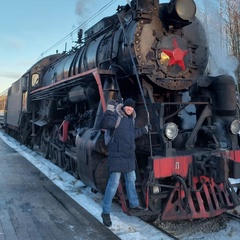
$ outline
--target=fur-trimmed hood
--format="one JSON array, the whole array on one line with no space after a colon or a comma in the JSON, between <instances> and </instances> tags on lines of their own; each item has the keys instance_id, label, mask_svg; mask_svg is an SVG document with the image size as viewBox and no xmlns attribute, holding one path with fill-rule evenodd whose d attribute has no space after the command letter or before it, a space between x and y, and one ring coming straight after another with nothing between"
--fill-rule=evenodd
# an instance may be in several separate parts
<instances>
[{"instance_id":1,"label":"fur-trimmed hood","mask_svg":"<svg viewBox=\"0 0 240 240\"><path fill-rule=\"evenodd\" d=\"M123 108L124 104L121 103L117 105L116 108L116 112L121 118L125 117L129 117L128 116L124 111ZM136 118L136 114L135 109L131 115L134 120Z\"/></svg>"},{"instance_id":2,"label":"fur-trimmed hood","mask_svg":"<svg viewBox=\"0 0 240 240\"><path fill-rule=\"evenodd\" d=\"M135 139L147 133L145 127L139 128L135 128L135 123L136 113L134 110L130 118L123 109L124 104L121 103L116 106L115 111L107 110L104 114L101 125L103 129L107 129L112 131L111 141L108 145L108 166L110 172L130 172L135 170L135 164L136 160L135 151L136 146L135 145ZM119 123L117 127L116 127L119 117L121 118Z\"/></svg>"}]
</instances>

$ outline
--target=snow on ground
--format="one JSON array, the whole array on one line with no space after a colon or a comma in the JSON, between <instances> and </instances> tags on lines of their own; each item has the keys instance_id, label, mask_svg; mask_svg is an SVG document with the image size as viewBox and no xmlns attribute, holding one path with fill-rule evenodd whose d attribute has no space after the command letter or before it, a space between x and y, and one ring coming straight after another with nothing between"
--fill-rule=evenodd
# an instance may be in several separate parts
<instances>
[{"instance_id":1,"label":"snow on ground","mask_svg":"<svg viewBox=\"0 0 240 240\"><path fill-rule=\"evenodd\" d=\"M93 215L97 219L102 223L101 214L101 205L103 196L100 194L93 193L90 188L86 187L82 182L76 179L71 175L41 156L38 153L34 152L25 146L20 144L14 139L2 132L0 132L1 139L25 158L35 166L54 183L61 189L65 192L80 205ZM119 205L113 203L111 217L113 224L110 230L114 232L117 236L123 240L144 240L148 239L155 240L166 240L171 239L166 235L160 232L156 229L145 222L136 217L127 215L123 213Z\"/></svg>"},{"instance_id":2,"label":"snow on ground","mask_svg":"<svg viewBox=\"0 0 240 240\"><path fill-rule=\"evenodd\" d=\"M0 132L1 139L35 166L53 182L73 199L101 222L102 222L101 215L102 194L94 193L80 181L75 179L74 177L53 164L48 160L39 155L38 153L34 152L25 146L21 145L15 140L4 133ZM110 230L123 240L144 240L148 239L155 240L166 240L171 238L157 230L145 222L136 217L127 215L123 213L119 205L113 203L111 216L113 224ZM240 239L239 234L239 223L233 221L233 222L224 229L217 232L206 233L198 232L190 236L180 238L183 240L207 239L219 240L228 239L235 240Z\"/></svg>"}]
</instances>

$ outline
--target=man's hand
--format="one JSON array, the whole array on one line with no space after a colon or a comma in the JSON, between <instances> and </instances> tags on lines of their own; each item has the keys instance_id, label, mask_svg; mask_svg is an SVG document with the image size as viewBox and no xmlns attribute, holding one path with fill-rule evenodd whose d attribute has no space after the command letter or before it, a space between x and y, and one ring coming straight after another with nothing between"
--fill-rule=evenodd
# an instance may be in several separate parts
<instances>
[{"instance_id":1,"label":"man's hand","mask_svg":"<svg viewBox=\"0 0 240 240\"><path fill-rule=\"evenodd\" d=\"M147 132L147 133L152 131L152 125L151 124L147 124L146 126L145 124L145 128Z\"/></svg>"},{"instance_id":2,"label":"man's hand","mask_svg":"<svg viewBox=\"0 0 240 240\"><path fill-rule=\"evenodd\" d=\"M112 112L114 112L117 104L115 100L114 99L110 99L107 104L107 110L108 110Z\"/></svg>"}]
</instances>

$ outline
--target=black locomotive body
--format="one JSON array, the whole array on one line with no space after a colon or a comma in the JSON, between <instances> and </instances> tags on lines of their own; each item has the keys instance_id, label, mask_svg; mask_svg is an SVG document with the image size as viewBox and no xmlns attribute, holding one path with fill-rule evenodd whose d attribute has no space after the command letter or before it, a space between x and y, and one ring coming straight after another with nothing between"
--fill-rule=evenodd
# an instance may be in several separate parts
<instances>
[{"instance_id":1,"label":"black locomotive body","mask_svg":"<svg viewBox=\"0 0 240 240\"><path fill-rule=\"evenodd\" d=\"M209 54L208 42L203 28L199 20L195 17L196 7L193 0L172 0L168 3L161 4L156 0L132 0L130 5L119 6L116 14L103 19L85 32L85 39L79 38L79 46L68 53L57 54L46 57L35 64L9 89L6 108L5 128L6 132L16 137L24 144L31 146L38 145L42 153L53 162L72 174L94 190L104 193L108 176L107 163L108 150L104 143L104 131L99 125L108 100L114 99L121 103L123 99L130 97L136 101L136 127L141 127L148 123L152 125L153 130L147 135L136 140L137 174L137 189L141 203L149 210L139 217L147 221L152 221L159 217L163 220L171 220L205 218L216 216L240 204L238 183L230 183L229 178L240 179L240 165L239 132L240 126L236 87L233 77L227 75L209 76L207 69ZM117 196L124 212L129 213L127 205L128 201L123 182L120 182Z\"/></svg>"}]
</instances>

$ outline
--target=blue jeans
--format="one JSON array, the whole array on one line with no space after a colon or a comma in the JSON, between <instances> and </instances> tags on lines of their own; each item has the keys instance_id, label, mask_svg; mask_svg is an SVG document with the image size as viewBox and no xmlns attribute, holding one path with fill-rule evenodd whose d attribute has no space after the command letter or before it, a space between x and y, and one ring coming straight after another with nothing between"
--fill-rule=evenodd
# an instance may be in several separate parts
<instances>
[{"instance_id":1,"label":"blue jeans","mask_svg":"<svg viewBox=\"0 0 240 240\"><path fill-rule=\"evenodd\" d=\"M114 196L116 193L118 187L121 174L120 172L112 172L109 177L108 182L103 200L102 211L105 214L110 214L112 201ZM135 184L136 176L135 171L133 171L126 173L122 173L124 174L126 189L129 201L129 207L132 208L139 206L139 202L138 197L136 191Z\"/></svg>"}]
</instances>

